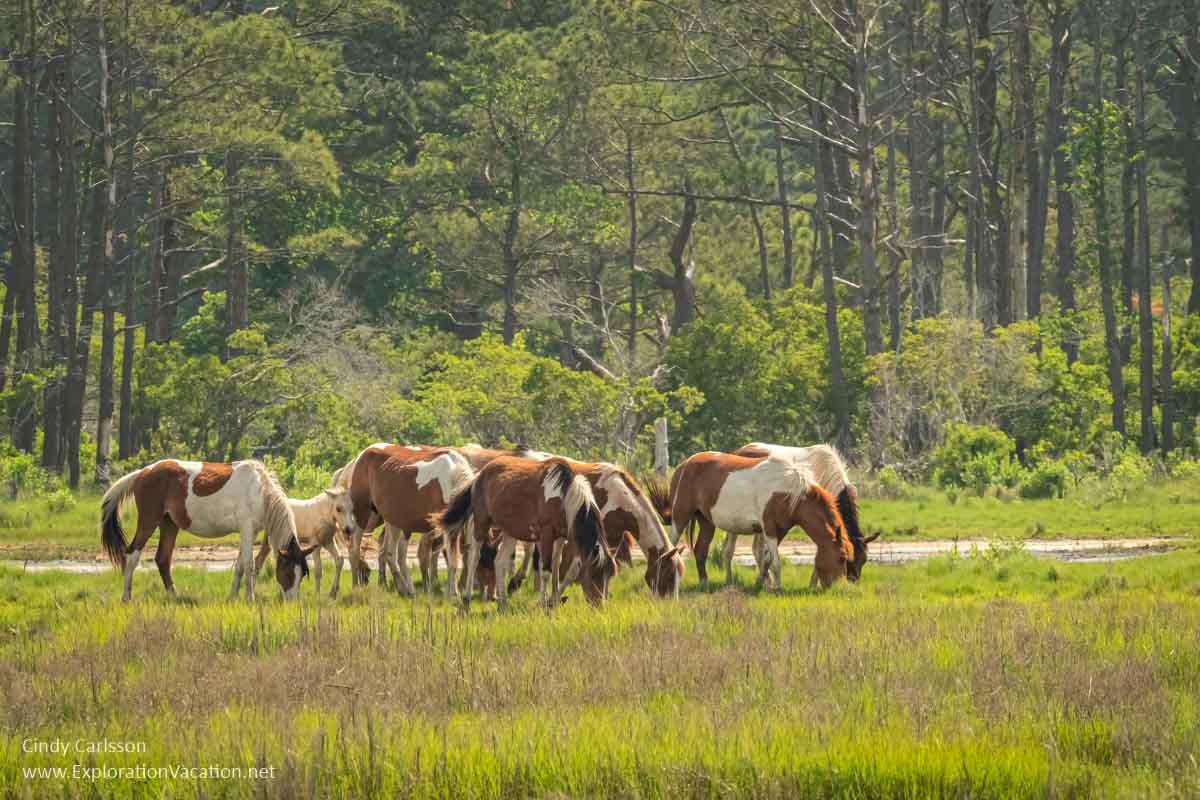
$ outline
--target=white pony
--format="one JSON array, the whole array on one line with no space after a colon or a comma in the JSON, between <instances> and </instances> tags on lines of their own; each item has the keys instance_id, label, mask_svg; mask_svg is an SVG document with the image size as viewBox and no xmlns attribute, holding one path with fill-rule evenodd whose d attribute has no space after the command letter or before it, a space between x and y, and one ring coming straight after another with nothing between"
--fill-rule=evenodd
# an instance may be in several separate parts
<instances>
[{"instance_id":1,"label":"white pony","mask_svg":"<svg viewBox=\"0 0 1200 800\"><path fill-rule=\"evenodd\" d=\"M308 573L306 554L299 546L294 519L287 498L273 474L260 461L238 461L231 464L184 461L168 459L157 462L122 477L110 487L101 500L100 527L102 544L112 563L124 569L124 602L131 598L132 577L145 544L157 526L160 531L158 566L167 592L175 593L170 574L170 554L180 528L205 538L218 538L237 531L240 535L239 558L235 565L230 600L238 596L243 576L246 581L246 600L253 601L255 577L253 551L256 532L262 529L277 555L276 577L287 599L297 596L301 579ZM132 494L138 510L138 525L132 541L127 544L120 520L121 510Z\"/></svg>"},{"instance_id":2,"label":"white pony","mask_svg":"<svg viewBox=\"0 0 1200 800\"><path fill-rule=\"evenodd\" d=\"M333 558L335 570L330 597L337 597L340 585L340 577L344 560L339 551L336 542L336 535L340 530L348 539L353 535L353 514L347 491L343 486L325 490L308 500L289 498L288 503L294 516L297 535L306 553L316 549L312 570L317 594L321 593L322 575L321 547ZM264 538L255 562L255 574L259 572L270 550L270 543Z\"/></svg>"}]
</instances>

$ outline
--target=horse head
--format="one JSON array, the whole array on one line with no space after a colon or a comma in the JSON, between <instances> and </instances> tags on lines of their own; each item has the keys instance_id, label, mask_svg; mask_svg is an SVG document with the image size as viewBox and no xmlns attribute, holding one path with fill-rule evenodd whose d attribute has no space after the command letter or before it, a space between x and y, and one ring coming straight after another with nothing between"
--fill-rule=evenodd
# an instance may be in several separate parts
<instances>
[{"instance_id":1,"label":"horse head","mask_svg":"<svg viewBox=\"0 0 1200 800\"><path fill-rule=\"evenodd\" d=\"M353 534L355 522L353 512L353 506L347 488L343 486L338 486L323 491L332 524L335 531L342 533L345 537L350 538Z\"/></svg>"},{"instance_id":2,"label":"horse head","mask_svg":"<svg viewBox=\"0 0 1200 800\"><path fill-rule=\"evenodd\" d=\"M291 599L298 596L300 584L303 578L309 574L309 568L306 557L319 547L319 542L308 548L301 548L297 539L294 535L289 540L287 546L278 550L276 554L276 578L286 599Z\"/></svg>"}]
</instances>

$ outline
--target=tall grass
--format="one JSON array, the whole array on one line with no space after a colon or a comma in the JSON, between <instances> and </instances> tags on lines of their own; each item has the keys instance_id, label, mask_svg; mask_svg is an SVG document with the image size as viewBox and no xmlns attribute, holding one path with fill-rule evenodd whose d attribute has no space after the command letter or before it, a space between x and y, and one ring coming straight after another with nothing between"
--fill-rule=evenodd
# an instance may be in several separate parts
<instances>
[{"instance_id":1,"label":"tall grass","mask_svg":"<svg viewBox=\"0 0 1200 800\"><path fill-rule=\"evenodd\" d=\"M783 595L755 593L744 570L733 588L699 592L691 584L680 602L652 602L635 570L621 574L608 607L595 611L574 598L552 615L538 610L524 591L505 614L479 604L464 616L437 599L402 600L371 587L332 601L306 593L298 604L224 602L229 577L179 570L180 601L166 599L156 576L138 575L133 604L119 604L119 577L0 572L0 794L42 797L86 794L92 789L69 780L26 780L22 767L70 765L76 757L21 752L25 738L145 740L148 753L94 756L96 764L273 766L276 778L266 781L101 781L95 791L114 797L497 797L594 796L679 797L908 797L1189 796L1200 791L1200 553L1192 551L1111 564L1054 564L998 549L969 558L949 556L903 567L868 568L864 583L817 594L804 589L805 570L785 570Z\"/></svg>"}]
</instances>

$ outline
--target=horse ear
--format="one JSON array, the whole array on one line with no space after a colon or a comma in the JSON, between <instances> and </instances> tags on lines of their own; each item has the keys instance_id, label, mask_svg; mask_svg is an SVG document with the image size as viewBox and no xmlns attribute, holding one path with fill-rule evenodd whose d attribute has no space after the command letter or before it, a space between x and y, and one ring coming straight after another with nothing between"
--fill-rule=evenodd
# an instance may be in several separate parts
<instances>
[{"instance_id":1,"label":"horse ear","mask_svg":"<svg viewBox=\"0 0 1200 800\"><path fill-rule=\"evenodd\" d=\"M679 542L663 557L670 558L676 555L682 556L687 551L687 545L683 542Z\"/></svg>"},{"instance_id":2,"label":"horse ear","mask_svg":"<svg viewBox=\"0 0 1200 800\"><path fill-rule=\"evenodd\" d=\"M278 554L280 557L287 558L289 555L287 548L278 548Z\"/></svg>"},{"instance_id":3,"label":"horse ear","mask_svg":"<svg viewBox=\"0 0 1200 800\"><path fill-rule=\"evenodd\" d=\"M864 543L869 544L879 538L882 532L883 531L878 531L871 536L864 538Z\"/></svg>"}]
</instances>

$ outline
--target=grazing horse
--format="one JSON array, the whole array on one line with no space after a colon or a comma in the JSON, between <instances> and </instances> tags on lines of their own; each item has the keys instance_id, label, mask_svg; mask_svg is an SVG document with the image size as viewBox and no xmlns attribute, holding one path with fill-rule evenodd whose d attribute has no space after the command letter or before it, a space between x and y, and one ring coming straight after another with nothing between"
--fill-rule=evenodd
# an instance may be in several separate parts
<instances>
[{"instance_id":1,"label":"grazing horse","mask_svg":"<svg viewBox=\"0 0 1200 800\"><path fill-rule=\"evenodd\" d=\"M330 594L331 599L338 594L343 561L335 541L335 534L340 530L349 538L354 526L351 504L345 487L324 490L314 497L306 500L288 498L288 504L292 511L295 522L297 535L303 547L308 546L307 552L317 549L312 570L317 594L321 593L322 571L322 560L319 549L323 548L330 553L335 565L334 579ZM265 538L255 559L255 574L259 572L270 550L270 543Z\"/></svg>"},{"instance_id":2,"label":"grazing horse","mask_svg":"<svg viewBox=\"0 0 1200 800\"><path fill-rule=\"evenodd\" d=\"M759 572L759 583L764 582L769 569L774 580L774 588L780 589L778 544L794 525L801 526L817 546L814 579L825 586L846 575L853 558L853 549L833 499L826 490L814 482L804 468L790 460L774 457L747 457L715 452L704 452L692 456L677 468L671 479L671 520L676 540L686 528L690 533L694 524L699 524L699 533L693 547L701 582L707 584L706 560L716 526L726 530L732 539L740 534L763 533L764 537L760 545L766 562ZM732 577L731 571L726 572L727 583Z\"/></svg>"},{"instance_id":3,"label":"grazing horse","mask_svg":"<svg viewBox=\"0 0 1200 800\"><path fill-rule=\"evenodd\" d=\"M436 519L445 508L447 501L475 476L467 459L452 449L436 449L414 446L374 445L362 452L356 460L350 493L355 523L359 529L368 529L373 517L384 522L386 539L380 549L380 571L388 567L399 577L396 587L399 592L410 596L415 592L406 557L398 559L397 553L406 553L411 533L437 534ZM456 596L455 570L457 541L451 543L449 596Z\"/></svg>"},{"instance_id":4,"label":"grazing horse","mask_svg":"<svg viewBox=\"0 0 1200 800\"><path fill-rule=\"evenodd\" d=\"M683 544L672 546L654 506L632 476L617 465L605 462L588 463L565 459L576 473L587 478L600 509L608 546L615 550L618 562L632 564L628 534L632 534L646 559L645 581L653 595L661 597L677 597L684 572L684 563L680 554ZM576 551L569 541L562 551L562 563L569 568L563 579L567 586L574 580ZM530 561L526 557L510 585L510 591L520 585Z\"/></svg>"},{"instance_id":5,"label":"grazing horse","mask_svg":"<svg viewBox=\"0 0 1200 800\"><path fill-rule=\"evenodd\" d=\"M469 554L466 566L468 588L473 586L483 543L494 527L511 539L538 543L543 553L552 554L557 540L572 540L583 560L581 579L585 595L595 604L607 597L607 584L616 571L616 564L605 542L600 510L587 480L574 472L568 460L553 457L542 461L504 455L490 461L462 491L455 495L440 519L441 526L452 539L460 531L466 534ZM556 605L560 597L555 574L551 596L547 598L547 585L551 580L550 559L543 559L538 582L543 605ZM511 554L507 560L496 559L496 586L498 603L503 607L507 601L507 571L511 566ZM463 595L463 607L468 608L472 591ZM512 548L502 548L510 554Z\"/></svg>"},{"instance_id":6,"label":"grazing horse","mask_svg":"<svg viewBox=\"0 0 1200 800\"><path fill-rule=\"evenodd\" d=\"M807 469L813 481L829 492L835 499L840 514L854 550L854 559L847 567L847 578L853 582L858 580L868 557L868 545L879 537L879 533L864 538L859 524L856 489L849 479L845 463L836 449L827 443L804 447L792 447L754 442L734 451L734 455L750 457L762 457L770 455L790 460ZM732 558L732 543L736 540L730 539L726 543L723 561L727 571Z\"/></svg>"},{"instance_id":7,"label":"grazing horse","mask_svg":"<svg viewBox=\"0 0 1200 800\"><path fill-rule=\"evenodd\" d=\"M276 578L286 598L296 597L301 579L308 574L307 553L299 547L293 515L283 491L274 476L261 462L205 463L165 459L123 476L109 488L101 500L100 529L102 544L112 563L124 570L123 601L130 600L133 574L145 544L157 526L160 531L160 546L156 561L166 590L174 595L170 558L179 529L207 538L216 538L235 532L240 532L239 558L235 566L230 599L236 598L244 575L246 582L246 600L254 599L253 545L256 532L264 528L268 541L277 554ZM121 511L132 495L138 510L138 526L132 541L127 544L120 519Z\"/></svg>"}]
</instances>

